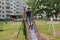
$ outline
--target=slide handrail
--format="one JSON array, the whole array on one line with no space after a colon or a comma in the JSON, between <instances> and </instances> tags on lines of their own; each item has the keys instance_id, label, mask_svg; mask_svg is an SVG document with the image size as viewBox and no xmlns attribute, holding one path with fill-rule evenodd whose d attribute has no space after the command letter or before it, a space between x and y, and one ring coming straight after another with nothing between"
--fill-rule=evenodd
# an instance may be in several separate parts
<instances>
[{"instance_id":1,"label":"slide handrail","mask_svg":"<svg viewBox=\"0 0 60 40\"><path fill-rule=\"evenodd\" d=\"M37 29L39 40L42 40L42 37L38 29L34 20L33 19L35 26L36 30Z\"/></svg>"}]
</instances>

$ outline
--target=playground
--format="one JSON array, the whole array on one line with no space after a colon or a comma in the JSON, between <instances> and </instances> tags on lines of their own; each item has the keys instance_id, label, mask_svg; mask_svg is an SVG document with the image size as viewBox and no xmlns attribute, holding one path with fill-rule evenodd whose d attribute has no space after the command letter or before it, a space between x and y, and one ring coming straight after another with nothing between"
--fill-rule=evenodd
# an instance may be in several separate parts
<instances>
[{"instance_id":1,"label":"playground","mask_svg":"<svg viewBox=\"0 0 60 40\"><path fill-rule=\"evenodd\" d=\"M3 23L3 29L4 30L0 31L0 40L26 40L26 35L24 33L24 27L22 23L23 22L9 22L6 24ZM49 24L49 20L48 23L45 21L39 20L35 20L36 24L40 34L41 34L41 35L43 39L44 40L60 40L60 21L55 21L54 24L56 36L54 38L52 26ZM49 30L49 26L51 26L50 32ZM49 32L48 33L48 31L49 31Z\"/></svg>"},{"instance_id":2,"label":"playground","mask_svg":"<svg viewBox=\"0 0 60 40\"><path fill-rule=\"evenodd\" d=\"M1 4L0 7L0 40L60 40L60 0L1 0L0 3Z\"/></svg>"}]
</instances>

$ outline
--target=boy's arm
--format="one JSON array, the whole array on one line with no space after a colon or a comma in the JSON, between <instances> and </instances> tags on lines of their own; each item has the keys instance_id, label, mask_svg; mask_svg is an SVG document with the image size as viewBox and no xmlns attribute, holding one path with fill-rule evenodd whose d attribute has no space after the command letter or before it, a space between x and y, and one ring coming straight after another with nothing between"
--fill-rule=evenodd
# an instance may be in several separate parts
<instances>
[{"instance_id":1,"label":"boy's arm","mask_svg":"<svg viewBox=\"0 0 60 40\"><path fill-rule=\"evenodd\" d=\"M32 10L30 8L31 16L32 18Z\"/></svg>"},{"instance_id":2,"label":"boy's arm","mask_svg":"<svg viewBox=\"0 0 60 40\"><path fill-rule=\"evenodd\" d=\"M26 11L24 15L24 20L26 20Z\"/></svg>"},{"instance_id":3,"label":"boy's arm","mask_svg":"<svg viewBox=\"0 0 60 40\"><path fill-rule=\"evenodd\" d=\"M32 11L31 13L31 18L32 16Z\"/></svg>"}]
</instances>

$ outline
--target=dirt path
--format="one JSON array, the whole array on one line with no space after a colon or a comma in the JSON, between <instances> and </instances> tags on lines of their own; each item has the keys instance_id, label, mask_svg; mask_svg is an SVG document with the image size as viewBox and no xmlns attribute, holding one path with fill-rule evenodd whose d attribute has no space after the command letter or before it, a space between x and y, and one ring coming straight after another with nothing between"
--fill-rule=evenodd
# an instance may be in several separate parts
<instances>
[{"instance_id":1,"label":"dirt path","mask_svg":"<svg viewBox=\"0 0 60 40\"><path fill-rule=\"evenodd\" d=\"M50 37L47 35L42 34L43 40L50 40Z\"/></svg>"},{"instance_id":2,"label":"dirt path","mask_svg":"<svg viewBox=\"0 0 60 40\"><path fill-rule=\"evenodd\" d=\"M56 33L56 37L60 37L60 31L59 31L57 32Z\"/></svg>"}]
</instances>

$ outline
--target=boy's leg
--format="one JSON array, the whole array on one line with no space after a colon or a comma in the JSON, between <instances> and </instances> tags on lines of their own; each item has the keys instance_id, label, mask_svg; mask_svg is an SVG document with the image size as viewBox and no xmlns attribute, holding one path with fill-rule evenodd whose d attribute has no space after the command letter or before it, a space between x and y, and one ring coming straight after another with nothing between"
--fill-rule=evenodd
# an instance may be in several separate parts
<instances>
[{"instance_id":1,"label":"boy's leg","mask_svg":"<svg viewBox=\"0 0 60 40\"><path fill-rule=\"evenodd\" d=\"M29 29L31 29L31 25L30 27L31 23L30 25L30 19L31 18L27 17L27 22L29 26Z\"/></svg>"},{"instance_id":2,"label":"boy's leg","mask_svg":"<svg viewBox=\"0 0 60 40\"><path fill-rule=\"evenodd\" d=\"M30 16L29 20L30 24L30 28L33 29L33 27L32 18Z\"/></svg>"}]
</instances>

